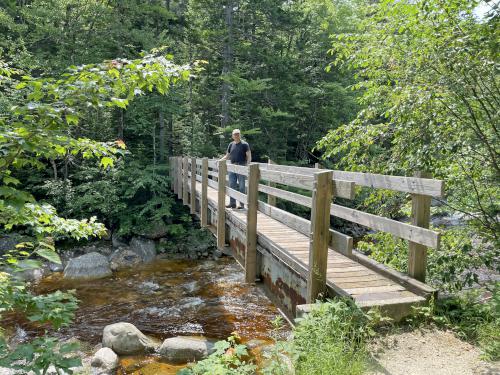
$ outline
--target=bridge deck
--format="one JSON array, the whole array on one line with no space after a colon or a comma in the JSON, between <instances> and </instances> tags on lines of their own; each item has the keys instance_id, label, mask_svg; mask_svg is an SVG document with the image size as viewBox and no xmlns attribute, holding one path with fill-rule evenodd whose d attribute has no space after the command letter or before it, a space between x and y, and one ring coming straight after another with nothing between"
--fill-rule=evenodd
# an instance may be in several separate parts
<instances>
[{"instance_id":1,"label":"bridge deck","mask_svg":"<svg viewBox=\"0 0 500 375\"><path fill-rule=\"evenodd\" d=\"M425 298L415 294L398 283L335 251L330 248L328 253L327 286L337 294L352 297L359 306L409 305L424 302ZM270 241L283 252L300 268L307 270L309 261L309 238L261 212L258 212L257 226L258 238ZM246 210L226 209L226 214L240 222L246 223ZM218 199L218 191L208 186L208 194L209 205L216 208ZM196 186L197 194L201 196L201 183L197 182ZM229 202L229 197L225 198Z\"/></svg>"}]
</instances>

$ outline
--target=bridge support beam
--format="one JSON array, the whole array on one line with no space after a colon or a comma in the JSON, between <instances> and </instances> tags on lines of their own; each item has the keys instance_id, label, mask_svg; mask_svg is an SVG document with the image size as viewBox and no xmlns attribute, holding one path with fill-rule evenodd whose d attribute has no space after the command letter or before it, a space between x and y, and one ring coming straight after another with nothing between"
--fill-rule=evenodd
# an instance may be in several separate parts
<instances>
[{"instance_id":1,"label":"bridge support beam","mask_svg":"<svg viewBox=\"0 0 500 375\"><path fill-rule=\"evenodd\" d=\"M222 250L225 246L225 213L226 191L226 183L227 165L225 160L223 160L218 162L218 199L217 222L217 247Z\"/></svg>"},{"instance_id":2,"label":"bridge support beam","mask_svg":"<svg viewBox=\"0 0 500 375\"><path fill-rule=\"evenodd\" d=\"M326 292L326 278L328 254L330 219L330 210L333 188L332 184L333 172L331 171L314 172L314 182L312 196L311 225L311 230L309 252L309 269L308 274L306 299L307 303L314 303L318 297Z\"/></svg>"},{"instance_id":3,"label":"bridge support beam","mask_svg":"<svg viewBox=\"0 0 500 375\"><path fill-rule=\"evenodd\" d=\"M190 213L195 215L196 211L196 168L197 170L196 162L196 158L192 156L191 161L191 174L190 195Z\"/></svg>"},{"instance_id":4,"label":"bridge support beam","mask_svg":"<svg viewBox=\"0 0 500 375\"><path fill-rule=\"evenodd\" d=\"M258 163L251 163L248 168L247 206L247 220L245 262L245 281L248 283L254 283L256 279L257 273L256 262L257 264L257 222L258 200L258 188L260 176Z\"/></svg>"},{"instance_id":5,"label":"bridge support beam","mask_svg":"<svg viewBox=\"0 0 500 375\"><path fill-rule=\"evenodd\" d=\"M208 184L208 158L202 158L202 187L200 205L200 219L202 228L208 226L208 198L207 194Z\"/></svg>"},{"instance_id":6,"label":"bridge support beam","mask_svg":"<svg viewBox=\"0 0 500 375\"><path fill-rule=\"evenodd\" d=\"M427 260L427 247L417 243L409 241L408 273L412 278L425 283ZM412 205L411 224L428 229L430 222L430 215L431 197L426 195L412 194ZM423 178L431 178L431 174L426 172L417 172L414 177Z\"/></svg>"}]
</instances>

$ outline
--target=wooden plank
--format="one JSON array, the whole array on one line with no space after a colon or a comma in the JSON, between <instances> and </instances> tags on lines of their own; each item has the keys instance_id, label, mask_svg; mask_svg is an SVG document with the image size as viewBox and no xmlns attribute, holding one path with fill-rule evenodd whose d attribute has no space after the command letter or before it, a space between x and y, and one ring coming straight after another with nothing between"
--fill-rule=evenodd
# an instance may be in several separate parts
<instances>
[{"instance_id":1,"label":"wooden plank","mask_svg":"<svg viewBox=\"0 0 500 375\"><path fill-rule=\"evenodd\" d=\"M352 295L361 295L365 294L381 292L400 291L405 290L403 286L397 285L391 285L387 286L366 287L354 288L345 288L344 290L348 293Z\"/></svg>"},{"instance_id":2,"label":"wooden plank","mask_svg":"<svg viewBox=\"0 0 500 375\"><path fill-rule=\"evenodd\" d=\"M247 200L246 235L245 268L245 281L248 283L254 283L257 275L256 262L257 264L257 222L258 200L259 167L257 163L253 163L248 166L248 177Z\"/></svg>"},{"instance_id":3,"label":"wooden plank","mask_svg":"<svg viewBox=\"0 0 500 375\"><path fill-rule=\"evenodd\" d=\"M247 204L247 195L240 192L231 188L227 187L226 188L226 194L231 197L244 204Z\"/></svg>"},{"instance_id":4,"label":"wooden plank","mask_svg":"<svg viewBox=\"0 0 500 375\"><path fill-rule=\"evenodd\" d=\"M177 161L176 157L170 157L171 167L172 188L175 196L176 194L177 196L177 190L178 186L177 179L177 168L176 161Z\"/></svg>"},{"instance_id":5,"label":"wooden plank","mask_svg":"<svg viewBox=\"0 0 500 375\"><path fill-rule=\"evenodd\" d=\"M188 196L189 183L188 170L188 161L189 161L188 157L184 157L183 160L183 203L184 205L188 205L189 201Z\"/></svg>"},{"instance_id":6,"label":"wooden plank","mask_svg":"<svg viewBox=\"0 0 500 375\"><path fill-rule=\"evenodd\" d=\"M267 204L269 204L271 206L276 206L276 196L272 194L267 193ZM270 181L268 181L268 187L273 188L275 188L275 183ZM274 162L270 159L268 159L268 164L274 164ZM263 191L261 190L260 189L260 184L259 186L259 191Z\"/></svg>"},{"instance_id":7,"label":"wooden plank","mask_svg":"<svg viewBox=\"0 0 500 375\"><path fill-rule=\"evenodd\" d=\"M209 170L207 174L212 177L213 177L217 178L218 176L218 172L216 171L211 171Z\"/></svg>"},{"instance_id":8,"label":"wooden plank","mask_svg":"<svg viewBox=\"0 0 500 375\"><path fill-rule=\"evenodd\" d=\"M440 234L431 230L396 221L391 219L367 213L335 204L332 204L330 213L334 216L377 230L393 234L401 238L415 242L433 248L438 248L439 244Z\"/></svg>"},{"instance_id":9,"label":"wooden plank","mask_svg":"<svg viewBox=\"0 0 500 375\"><path fill-rule=\"evenodd\" d=\"M214 159L212 159L208 161L208 166L213 170L217 170L218 168L218 161Z\"/></svg>"},{"instance_id":10,"label":"wooden plank","mask_svg":"<svg viewBox=\"0 0 500 375\"><path fill-rule=\"evenodd\" d=\"M328 255L330 217L329 208L332 197L332 172L324 171L326 172L319 172L314 174L314 181L312 199L310 246L309 253L309 265L306 298L307 303L313 303L318 297L326 292L326 276Z\"/></svg>"},{"instance_id":11,"label":"wooden plank","mask_svg":"<svg viewBox=\"0 0 500 375\"><path fill-rule=\"evenodd\" d=\"M416 194L426 195L434 197L444 197L444 182L440 180L426 178L422 178L376 174L372 173L352 172L333 170L333 179L352 181L357 185L375 188L379 188ZM295 173L304 175L311 175L318 170L313 168L291 166L279 165L268 165L264 162L259 165L261 169L273 170L290 173Z\"/></svg>"},{"instance_id":12,"label":"wooden plank","mask_svg":"<svg viewBox=\"0 0 500 375\"><path fill-rule=\"evenodd\" d=\"M312 190L313 186L313 177L309 175L302 175L283 172L268 170L261 170L260 172L261 178L268 181L296 187L305 189Z\"/></svg>"},{"instance_id":13,"label":"wooden plank","mask_svg":"<svg viewBox=\"0 0 500 375\"><path fill-rule=\"evenodd\" d=\"M201 227L207 227L208 223L208 197L207 193L208 185L208 158L202 158L202 179L201 183L202 187L201 193L200 210L200 223Z\"/></svg>"},{"instance_id":14,"label":"wooden plank","mask_svg":"<svg viewBox=\"0 0 500 375\"><path fill-rule=\"evenodd\" d=\"M225 245L225 203L226 189L225 178L227 170L226 169L226 162L227 161L223 160L218 162L218 171L219 175L218 184L218 195L217 202L218 200L217 223L217 247L222 250Z\"/></svg>"},{"instance_id":15,"label":"wooden plank","mask_svg":"<svg viewBox=\"0 0 500 375\"><path fill-rule=\"evenodd\" d=\"M413 278L425 283L427 260L427 247L419 242L409 241L408 274ZM418 194L412 194L412 210L411 219L413 225L423 228L429 228L430 220L430 215L431 197ZM416 177L430 177L430 173L421 172L417 172Z\"/></svg>"},{"instance_id":16,"label":"wooden plank","mask_svg":"<svg viewBox=\"0 0 500 375\"><path fill-rule=\"evenodd\" d=\"M208 182L208 186L215 190L218 190L218 182L215 181L211 179L208 179L207 184Z\"/></svg>"},{"instance_id":17,"label":"wooden plank","mask_svg":"<svg viewBox=\"0 0 500 375\"><path fill-rule=\"evenodd\" d=\"M192 157L190 162L191 168L191 174L190 205L190 213L195 215L196 211L196 162L196 158Z\"/></svg>"},{"instance_id":18,"label":"wooden plank","mask_svg":"<svg viewBox=\"0 0 500 375\"><path fill-rule=\"evenodd\" d=\"M436 295L437 290L425 284L391 268L375 261L367 256L358 251L353 250L351 258L360 264L392 280L398 283L417 295L427 297L431 295Z\"/></svg>"},{"instance_id":19,"label":"wooden plank","mask_svg":"<svg viewBox=\"0 0 500 375\"><path fill-rule=\"evenodd\" d=\"M244 166L233 164L228 163L227 166L227 171L230 172L236 173L241 175L248 176L249 174L248 167L246 166Z\"/></svg>"},{"instance_id":20,"label":"wooden plank","mask_svg":"<svg viewBox=\"0 0 500 375\"><path fill-rule=\"evenodd\" d=\"M265 203L260 201L259 204L259 210L270 217L307 236L310 236L310 221L297 216L276 207L272 207ZM330 244L331 248L343 254L350 254L353 246L353 238L332 229L330 229Z\"/></svg>"},{"instance_id":21,"label":"wooden plank","mask_svg":"<svg viewBox=\"0 0 500 375\"><path fill-rule=\"evenodd\" d=\"M182 157L177 157L177 166L178 170L177 171L177 177L178 187L177 191L178 197L179 200L183 198L183 191L182 193L183 187L183 174L182 165L183 161Z\"/></svg>"}]
</instances>

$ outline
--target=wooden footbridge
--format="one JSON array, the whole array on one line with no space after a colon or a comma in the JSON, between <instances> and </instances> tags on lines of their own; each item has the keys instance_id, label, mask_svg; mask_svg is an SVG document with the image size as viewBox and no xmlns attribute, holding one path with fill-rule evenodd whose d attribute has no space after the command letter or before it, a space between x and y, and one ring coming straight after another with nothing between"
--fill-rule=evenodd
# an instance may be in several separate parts
<instances>
[{"instance_id":1,"label":"wooden footbridge","mask_svg":"<svg viewBox=\"0 0 500 375\"><path fill-rule=\"evenodd\" d=\"M439 233L429 230L431 197L443 197L443 181L418 177L405 177L288 166L268 163L252 163L248 166L240 166L220 161L187 157L171 157L170 162L173 192L201 219L201 226L210 228L217 238L217 246L222 249L229 243L235 257L244 269L246 282L262 281L277 302L292 315L296 313L297 306L311 303L321 296L336 295L352 298L358 305L365 308L378 306L386 313L398 319L407 314L412 306L424 303L436 291L425 284L427 248L439 248ZM392 270L353 249L353 238L330 228L331 215L379 231L383 231L407 240L409 244L408 275ZM353 199L358 186L392 190L412 194L412 223L404 223L343 206L334 202L336 198ZM275 206L277 198L295 203L311 209L310 221ZM247 176L247 193L243 194L227 186L227 171ZM226 208L229 196L246 205L244 210Z\"/></svg>"}]
</instances>

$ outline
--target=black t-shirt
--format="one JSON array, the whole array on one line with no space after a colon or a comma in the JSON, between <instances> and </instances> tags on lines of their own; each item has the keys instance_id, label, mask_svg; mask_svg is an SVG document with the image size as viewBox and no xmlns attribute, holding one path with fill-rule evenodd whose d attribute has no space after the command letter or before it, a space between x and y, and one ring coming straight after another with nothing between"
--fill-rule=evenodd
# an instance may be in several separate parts
<instances>
[{"instance_id":1,"label":"black t-shirt","mask_svg":"<svg viewBox=\"0 0 500 375\"><path fill-rule=\"evenodd\" d=\"M228 155L229 153L229 159L233 164L246 165L247 158L246 157L246 153L250 150L249 145L248 143L244 141L240 141L239 143L231 142L228 147L227 150Z\"/></svg>"}]
</instances>

